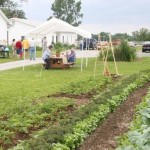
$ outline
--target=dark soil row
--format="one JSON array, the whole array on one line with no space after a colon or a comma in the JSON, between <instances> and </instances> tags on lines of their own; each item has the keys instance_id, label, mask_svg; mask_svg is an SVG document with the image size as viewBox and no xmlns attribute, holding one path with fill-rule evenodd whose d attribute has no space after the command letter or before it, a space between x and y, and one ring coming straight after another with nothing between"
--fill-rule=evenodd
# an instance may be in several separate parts
<instances>
[{"instance_id":1,"label":"dark soil row","mask_svg":"<svg viewBox=\"0 0 150 150\"><path fill-rule=\"evenodd\" d=\"M137 90L129 96L127 100L118 107L114 112L110 114L106 120L87 138L84 143L78 150L111 150L117 148L116 137L119 136L128 131L128 128L130 123L133 119L134 113L135 113L134 111L136 107L142 100L142 99L146 94L150 85L150 83L149 83Z\"/></svg>"}]
</instances>

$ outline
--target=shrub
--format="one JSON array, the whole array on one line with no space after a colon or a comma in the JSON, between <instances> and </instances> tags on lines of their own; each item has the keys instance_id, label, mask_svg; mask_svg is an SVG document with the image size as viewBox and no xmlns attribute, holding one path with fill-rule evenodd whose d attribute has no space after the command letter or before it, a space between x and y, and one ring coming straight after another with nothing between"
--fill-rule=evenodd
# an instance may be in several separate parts
<instances>
[{"instance_id":1,"label":"shrub","mask_svg":"<svg viewBox=\"0 0 150 150\"><path fill-rule=\"evenodd\" d=\"M132 61L136 59L136 49L134 47L130 47L126 41L122 41L120 45L115 47L114 46L114 50L115 60L118 61ZM113 57L111 49L109 49L108 52L108 56L107 60L112 61L114 60ZM106 50L105 51L104 50L105 56L107 51ZM99 57L102 58L102 56Z\"/></svg>"},{"instance_id":2,"label":"shrub","mask_svg":"<svg viewBox=\"0 0 150 150\"><path fill-rule=\"evenodd\" d=\"M38 46L36 47L36 51L42 51L42 47Z\"/></svg>"},{"instance_id":3,"label":"shrub","mask_svg":"<svg viewBox=\"0 0 150 150\"><path fill-rule=\"evenodd\" d=\"M131 61L135 60L136 56L136 51L134 47L130 47L126 41L122 41L121 46L120 44L119 48L121 52L121 60L126 61Z\"/></svg>"}]
</instances>

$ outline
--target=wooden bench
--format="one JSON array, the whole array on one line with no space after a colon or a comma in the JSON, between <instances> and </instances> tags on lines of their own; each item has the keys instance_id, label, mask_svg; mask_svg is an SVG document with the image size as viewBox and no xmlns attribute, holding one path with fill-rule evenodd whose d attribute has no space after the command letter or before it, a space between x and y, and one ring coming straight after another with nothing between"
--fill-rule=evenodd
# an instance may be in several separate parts
<instances>
[{"instance_id":1,"label":"wooden bench","mask_svg":"<svg viewBox=\"0 0 150 150\"><path fill-rule=\"evenodd\" d=\"M56 60L56 62L50 61L49 60L50 65L50 68L55 69L69 69L71 65L72 66L76 63L72 62L71 62L63 64L62 61L57 62ZM42 63L43 68L45 68L46 64L45 62L43 65ZM60 60L59 58L58 60Z\"/></svg>"},{"instance_id":2,"label":"wooden bench","mask_svg":"<svg viewBox=\"0 0 150 150\"><path fill-rule=\"evenodd\" d=\"M0 51L0 58L4 58L9 57L9 51Z\"/></svg>"}]
</instances>

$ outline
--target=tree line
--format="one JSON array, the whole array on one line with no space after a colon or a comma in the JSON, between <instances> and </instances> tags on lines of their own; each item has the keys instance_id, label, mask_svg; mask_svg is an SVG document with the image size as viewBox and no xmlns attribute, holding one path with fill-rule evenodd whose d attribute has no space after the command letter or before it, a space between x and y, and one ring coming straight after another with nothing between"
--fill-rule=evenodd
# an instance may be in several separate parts
<instances>
[{"instance_id":1,"label":"tree line","mask_svg":"<svg viewBox=\"0 0 150 150\"><path fill-rule=\"evenodd\" d=\"M82 23L83 13L81 13L81 7L82 3L81 0L75 1L77 0L55 0L51 7L51 9L53 12L53 14L49 17L46 19L48 20L52 18L53 17L55 17L64 21L65 21L74 26L78 26ZM11 0L0 0L0 7L1 9L7 17L8 18L17 17L26 19L25 12L19 8L21 8L21 2L19 5L18 3ZM117 33L113 35L112 34L112 39L125 39L129 41L150 41L150 30L146 28L142 28L138 31L133 31L131 36L126 33ZM100 34L101 40L106 41L110 40L109 39L108 34L110 33L106 32L101 32ZM98 35L97 34L93 34L92 37L97 39L98 37ZM27 1L25 0L20 0L20 2Z\"/></svg>"},{"instance_id":2,"label":"tree line","mask_svg":"<svg viewBox=\"0 0 150 150\"><path fill-rule=\"evenodd\" d=\"M112 34L112 39L120 39L130 41L150 41L150 30L146 28L142 28L137 31L133 31L132 34L133 35L126 34L128 33L117 33L113 35ZM109 33L107 32L101 32L100 34L99 32L102 41L108 41L109 39L109 35L108 37ZM98 34L93 34L92 37L98 40Z\"/></svg>"}]
</instances>

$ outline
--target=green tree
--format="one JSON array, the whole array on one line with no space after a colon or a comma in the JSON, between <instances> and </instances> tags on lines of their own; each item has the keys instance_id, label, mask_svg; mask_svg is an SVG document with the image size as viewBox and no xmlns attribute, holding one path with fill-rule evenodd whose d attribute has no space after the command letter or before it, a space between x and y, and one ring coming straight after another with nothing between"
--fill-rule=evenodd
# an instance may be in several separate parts
<instances>
[{"instance_id":1,"label":"green tree","mask_svg":"<svg viewBox=\"0 0 150 150\"><path fill-rule=\"evenodd\" d=\"M52 5L51 9L54 13L53 12L53 16L64 21L65 21L74 26L77 26L81 24L81 20L80 19L84 16L82 15L84 14L80 13L81 9L81 1L79 0L77 3L76 0L55 0L55 1ZM52 17L51 15L48 19L48 20L52 18Z\"/></svg>"},{"instance_id":2,"label":"green tree","mask_svg":"<svg viewBox=\"0 0 150 150\"><path fill-rule=\"evenodd\" d=\"M20 7L18 3L10 0L1 0L0 3L0 7L3 12L7 17L7 18L11 18L15 16L15 17L22 18L26 18L25 15L24 11L17 8L19 8Z\"/></svg>"},{"instance_id":3,"label":"green tree","mask_svg":"<svg viewBox=\"0 0 150 150\"><path fill-rule=\"evenodd\" d=\"M123 40L132 41L133 40L133 36L131 36L126 33L117 33L113 35L112 38L113 39L119 39Z\"/></svg>"},{"instance_id":4,"label":"green tree","mask_svg":"<svg viewBox=\"0 0 150 150\"><path fill-rule=\"evenodd\" d=\"M107 32L101 32L100 35L101 41L109 41L109 33Z\"/></svg>"},{"instance_id":5,"label":"green tree","mask_svg":"<svg viewBox=\"0 0 150 150\"><path fill-rule=\"evenodd\" d=\"M135 41L149 41L150 39L150 33L149 29L143 28L142 28L138 31L136 31L132 32L132 36L133 35Z\"/></svg>"},{"instance_id":6,"label":"green tree","mask_svg":"<svg viewBox=\"0 0 150 150\"><path fill-rule=\"evenodd\" d=\"M101 32L100 35L100 39L99 40L104 41L109 41L109 33L107 32ZM98 40L98 37L99 34L92 34L92 37Z\"/></svg>"},{"instance_id":7,"label":"green tree","mask_svg":"<svg viewBox=\"0 0 150 150\"><path fill-rule=\"evenodd\" d=\"M4 4L5 0L0 0L0 6L4 6Z\"/></svg>"}]
</instances>

